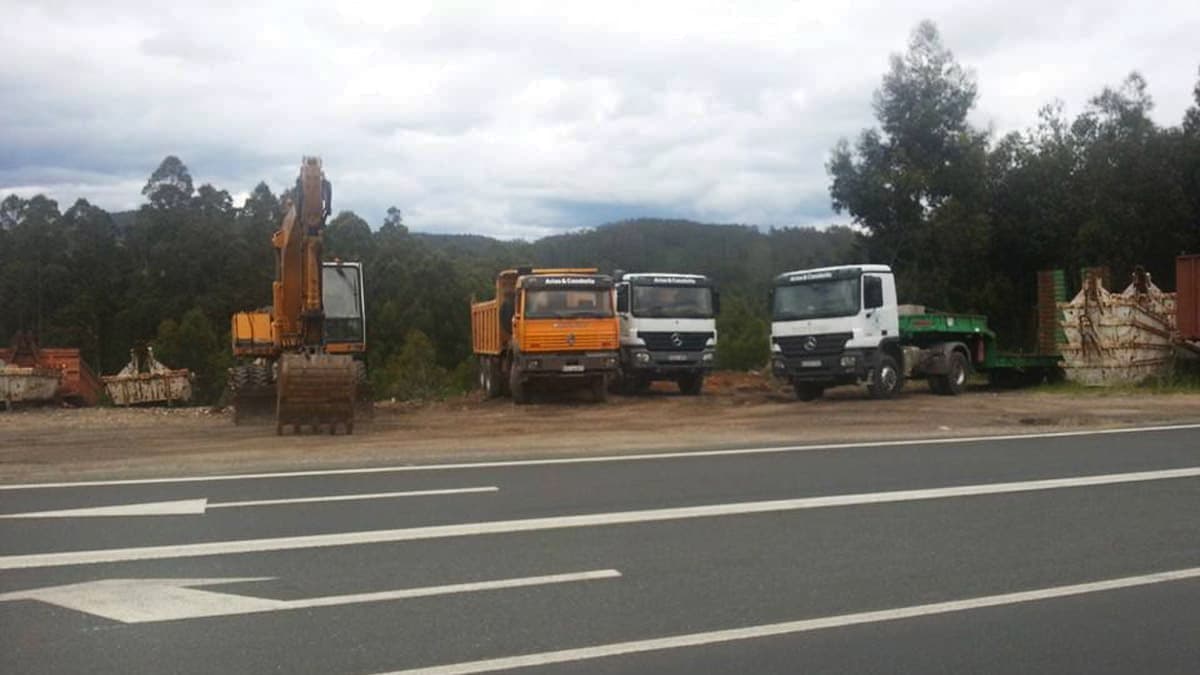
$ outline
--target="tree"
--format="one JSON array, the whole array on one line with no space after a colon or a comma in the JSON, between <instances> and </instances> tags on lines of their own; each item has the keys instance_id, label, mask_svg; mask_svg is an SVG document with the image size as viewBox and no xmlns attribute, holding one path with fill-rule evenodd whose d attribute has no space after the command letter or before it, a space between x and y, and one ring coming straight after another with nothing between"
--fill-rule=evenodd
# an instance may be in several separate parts
<instances>
[{"instance_id":1,"label":"tree","mask_svg":"<svg viewBox=\"0 0 1200 675\"><path fill-rule=\"evenodd\" d=\"M874 109L881 128L864 130L853 149L844 139L836 145L827 168L832 180L830 191L835 212L848 212L866 232L866 250L872 261L893 264L900 278L902 292L927 304L971 309L978 302L979 281L987 277L987 135L971 127L966 119L978 95L974 75L956 62L932 22L924 21L913 32L906 53L891 56L890 68L874 98Z\"/></svg>"},{"instance_id":2,"label":"tree","mask_svg":"<svg viewBox=\"0 0 1200 675\"><path fill-rule=\"evenodd\" d=\"M179 158L173 155L169 155L162 160L159 166L151 175L142 191L143 196L147 197L153 207L163 209L175 209L186 205L193 193L193 185L192 178L187 168Z\"/></svg>"}]
</instances>

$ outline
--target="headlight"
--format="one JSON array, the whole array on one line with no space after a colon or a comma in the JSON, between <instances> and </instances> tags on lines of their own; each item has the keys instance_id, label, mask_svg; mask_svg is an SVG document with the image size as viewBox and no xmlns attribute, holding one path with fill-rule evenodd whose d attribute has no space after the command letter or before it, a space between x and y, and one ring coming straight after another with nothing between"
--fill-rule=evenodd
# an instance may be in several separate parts
<instances>
[{"instance_id":1,"label":"headlight","mask_svg":"<svg viewBox=\"0 0 1200 675\"><path fill-rule=\"evenodd\" d=\"M852 355L847 356L841 356L840 363L842 367L847 368L855 366L857 362L857 358Z\"/></svg>"},{"instance_id":2,"label":"headlight","mask_svg":"<svg viewBox=\"0 0 1200 675\"><path fill-rule=\"evenodd\" d=\"M705 344L705 348L712 348L716 346L716 337L714 336L709 338L708 338Z\"/></svg>"},{"instance_id":3,"label":"headlight","mask_svg":"<svg viewBox=\"0 0 1200 675\"><path fill-rule=\"evenodd\" d=\"M605 367L610 368L616 367L617 363L616 359L610 357L605 360Z\"/></svg>"},{"instance_id":4,"label":"headlight","mask_svg":"<svg viewBox=\"0 0 1200 675\"><path fill-rule=\"evenodd\" d=\"M650 354L646 352L637 352L634 357L637 362L642 363L648 363L650 360Z\"/></svg>"},{"instance_id":5,"label":"headlight","mask_svg":"<svg viewBox=\"0 0 1200 675\"><path fill-rule=\"evenodd\" d=\"M778 342L772 341L771 346L771 351L774 353L782 353L782 350Z\"/></svg>"},{"instance_id":6,"label":"headlight","mask_svg":"<svg viewBox=\"0 0 1200 675\"><path fill-rule=\"evenodd\" d=\"M527 362L527 367L530 369L538 369L542 366L539 359L533 359Z\"/></svg>"},{"instance_id":7,"label":"headlight","mask_svg":"<svg viewBox=\"0 0 1200 675\"><path fill-rule=\"evenodd\" d=\"M714 358L713 353L707 352L702 355L702 362L712 362Z\"/></svg>"}]
</instances>

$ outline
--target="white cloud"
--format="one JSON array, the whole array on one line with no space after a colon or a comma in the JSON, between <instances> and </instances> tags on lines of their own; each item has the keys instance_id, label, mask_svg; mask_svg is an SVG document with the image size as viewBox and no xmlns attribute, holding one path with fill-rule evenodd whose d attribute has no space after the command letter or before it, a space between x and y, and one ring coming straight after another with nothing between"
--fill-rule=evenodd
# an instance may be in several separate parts
<instances>
[{"instance_id":1,"label":"white cloud","mask_svg":"<svg viewBox=\"0 0 1200 675\"><path fill-rule=\"evenodd\" d=\"M636 212L768 225L831 222L824 163L833 142L872 124L870 101L891 53L902 49L915 22L932 17L961 61L978 72L981 97L975 120L1000 132L1033 124L1038 107L1058 97L1077 113L1092 95L1136 68L1148 78L1161 124L1176 124L1189 102L1200 59L1191 45L1200 25L1200 5L1169 1L1148 12L1140 3L919 2L900 7L856 3L578 2L503 3L403 2L145 4L131 1L55 0L8 9L0 31L0 191L45 191L67 204L82 195L111 210L137 204L145 178L168 152L182 156L196 177L241 195L264 178L276 189L290 184L302 154L321 154L335 186L335 208L357 210L377 224L388 205L399 205L414 229L530 237Z\"/></svg>"}]
</instances>

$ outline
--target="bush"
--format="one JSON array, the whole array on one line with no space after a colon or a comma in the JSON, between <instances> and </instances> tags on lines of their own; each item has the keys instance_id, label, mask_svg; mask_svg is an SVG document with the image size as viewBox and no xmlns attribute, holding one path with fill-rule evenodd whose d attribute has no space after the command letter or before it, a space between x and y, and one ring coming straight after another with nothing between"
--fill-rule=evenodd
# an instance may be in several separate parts
<instances>
[{"instance_id":1,"label":"bush","mask_svg":"<svg viewBox=\"0 0 1200 675\"><path fill-rule=\"evenodd\" d=\"M762 367L767 361L769 353L769 326L766 320L752 309L745 301L738 297L729 297L718 320L718 333L717 366L723 369L745 371Z\"/></svg>"},{"instance_id":2,"label":"bush","mask_svg":"<svg viewBox=\"0 0 1200 675\"><path fill-rule=\"evenodd\" d=\"M444 398L455 389L455 379L450 372L436 364L436 350L427 336L419 330L411 330L406 334L400 350L388 358L383 367L372 372L372 383L379 398L394 398L398 400L427 400Z\"/></svg>"}]
</instances>

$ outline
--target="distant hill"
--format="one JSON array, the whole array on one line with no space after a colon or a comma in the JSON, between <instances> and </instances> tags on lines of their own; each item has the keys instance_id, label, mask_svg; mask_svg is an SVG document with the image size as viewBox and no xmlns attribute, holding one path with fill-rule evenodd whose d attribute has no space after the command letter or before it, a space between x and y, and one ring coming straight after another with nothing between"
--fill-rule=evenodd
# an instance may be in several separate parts
<instances>
[{"instance_id":1,"label":"distant hill","mask_svg":"<svg viewBox=\"0 0 1200 675\"><path fill-rule=\"evenodd\" d=\"M746 291L764 291L773 275L791 269L865 261L861 260L856 234L847 227L837 226L820 229L808 227L760 229L752 226L707 224L684 220L668 220L644 218L618 222L580 231L545 237L532 242L499 240L479 235L450 235L414 233L414 238L455 262L494 268L524 264L547 266L595 266L606 272L617 270L703 273L713 277L724 287Z\"/></svg>"}]
</instances>

